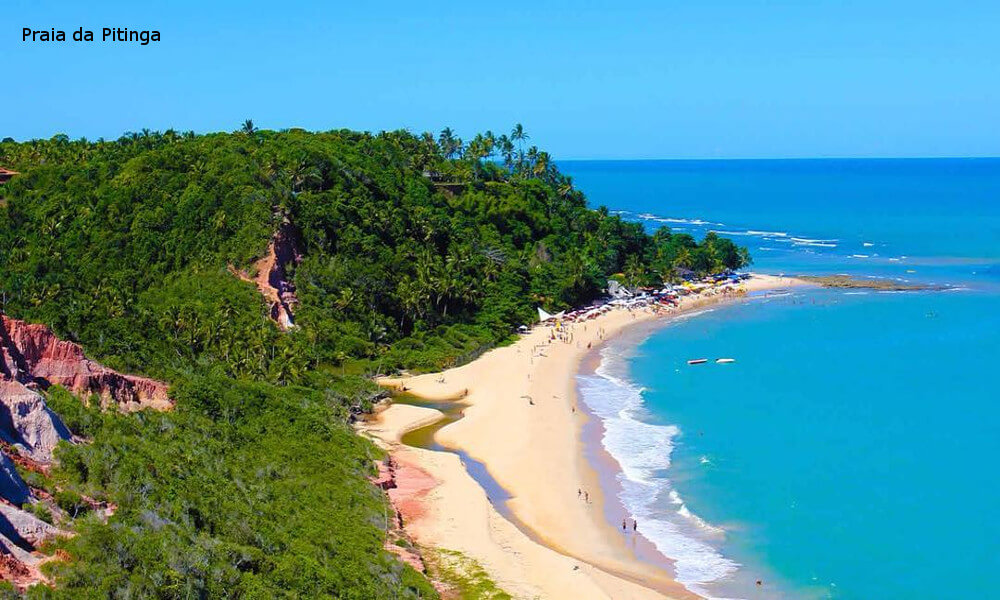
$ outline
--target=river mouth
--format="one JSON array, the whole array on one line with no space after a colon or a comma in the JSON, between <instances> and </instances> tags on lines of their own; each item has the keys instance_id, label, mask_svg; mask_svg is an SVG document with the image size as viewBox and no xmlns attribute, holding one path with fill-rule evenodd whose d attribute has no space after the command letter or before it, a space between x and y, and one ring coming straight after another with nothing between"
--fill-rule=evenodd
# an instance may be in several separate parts
<instances>
[{"instance_id":1,"label":"river mouth","mask_svg":"<svg viewBox=\"0 0 1000 600\"><path fill-rule=\"evenodd\" d=\"M513 496L495 480L487 469L485 464L469 456L465 451L447 447L438 443L435 436L440 429L457 421L464 417L464 411L469 405L458 399L446 400L427 400L406 392L392 394L392 403L431 408L443 414L438 420L410 431L402 435L401 444L427 450L456 454L461 460L466 470L485 492L489 501L500 514L530 536L536 538L533 532L522 523L513 513L507 503Z\"/></svg>"}]
</instances>

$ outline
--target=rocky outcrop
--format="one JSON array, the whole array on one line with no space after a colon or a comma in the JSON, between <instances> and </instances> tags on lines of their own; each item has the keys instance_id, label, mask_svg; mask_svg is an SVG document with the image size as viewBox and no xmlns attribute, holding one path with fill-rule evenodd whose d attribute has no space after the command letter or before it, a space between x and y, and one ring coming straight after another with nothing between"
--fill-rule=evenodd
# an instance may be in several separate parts
<instances>
[{"instance_id":1,"label":"rocky outcrop","mask_svg":"<svg viewBox=\"0 0 1000 600\"><path fill-rule=\"evenodd\" d=\"M42 502L58 512L47 493L36 489L34 494L15 468L15 464L32 471L46 471L53 460L52 451L60 440L72 440L72 434L59 418L47 405L41 392L57 384L86 400L98 396L102 405L129 411L144 408L167 409L172 407L166 384L149 378L121 374L87 358L78 344L58 339L46 326L26 323L0 314L0 580L22 587L45 580L38 567L46 559L34 550L48 538L66 533L21 508L30 503Z\"/></svg>"},{"instance_id":2,"label":"rocky outcrop","mask_svg":"<svg viewBox=\"0 0 1000 600\"><path fill-rule=\"evenodd\" d=\"M58 535L67 535L67 533L29 513L12 506L0 503L0 580L9 582L21 589L46 580L38 568L48 559L33 550L46 541Z\"/></svg>"},{"instance_id":3,"label":"rocky outcrop","mask_svg":"<svg viewBox=\"0 0 1000 600\"><path fill-rule=\"evenodd\" d=\"M121 374L86 358L81 347L76 343L60 340L45 325L25 323L0 314L0 379L37 387L43 390L52 385L59 385L82 397L97 394L105 405L114 404L125 410L136 410L147 407L163 410L172 406L164 383L148 378Z\"/></svg>"},{"instance_id":4,"label":"rocky outcrop","mask_svg":"<svg viewBox=\"0 0 1000 600\"><path fill-rule=\"evenodd\" d=\"M0 503L0 536L8 541L25 550L30 551L39 545L57 535L66 534L62 530L40 519L29 513L12 506Z\"/></svg>"},{"instance_id":5,"label":"rocky outcrop","mask_svg":"<svg viewBox=\"0 0 1000 600\"><path fill-rule=\"evenodd\" d=\"M283 331L295 327L294 318L294 309L298 303L294 285L290 280L288 274L288 265L300 263L302 258L297 249L298 237L294 226L286 219L270 241L265 255L254 264L256 275L252 278L246 273L230 266L230 271L241 279L255 284L268 305L269 315Z\"/></svg>"},{"instance_id":6,"label":"rocky outcrop","mask_svg":"<svg viewBox=\"0 0 1000 600\"><path fill-rule=\"evenodd\" d=\"M31 459L41 463L51 463L53 449L60 440L67 440L71 438L71 434L56 414L49 409L41 395L15 380L0 380L0 438ZM5 496L8 500L17 504L21 503Z\"/></svg>"},{"instance_id":7,"label":"rocky outcrop","mask_svg":"<svg viewBox=\"0 0 1000 600\"><path fill-rule=\"evenodd\" d=\"M297 236L294 229L290 223L285 223L279 230L272 241L272 251L274 255L274 266L268 275L268 284L277 291L278 299L278 305L272 307L272 318L274 318L287 329L294 326L293 315L293 309L298 305L298 300L295 294L295 287L288 277L287 266L291 264L298 264L302 258L297 249Z\"/></svg>"},{"instance_id":8,"label":"rocky outcrop","mask_svg":"<svg viewBox=\"0 0 1000 600\"><path fill-rule=\"evenodd\" d=\"M10 502L16 505L21 505L30 499L31 493L28 487L15 468L15 463L5 454L0 453L0 496Z\"/></svg>"},{"instance_id":9,"label":"rocky outcrop","mask_svg":"<svg viewBox=\"0 0 1000 600\"><path fill-rule=\"evenodd\" d=\"M901 282L896 280L880 278L864 278L845 275L811 276L798 276L798 278L824 287L835 288L870 289L880 291L942 291L949 290L948 286Z\"/></svg>"}]
</instances>

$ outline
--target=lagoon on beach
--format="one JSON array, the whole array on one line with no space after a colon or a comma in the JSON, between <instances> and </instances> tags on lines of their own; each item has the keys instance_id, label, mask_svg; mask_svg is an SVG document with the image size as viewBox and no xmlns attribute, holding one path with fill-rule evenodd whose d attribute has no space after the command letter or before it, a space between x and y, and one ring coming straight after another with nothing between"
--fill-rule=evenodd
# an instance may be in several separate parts
<instances>
[{"instance_id":1,"label":"lagoon on beach","mask_svg":"<svg viewBox=\"0 0 1000 600\"><path fill-rule=\"evenodd\" d=\"M418 543L458 548L518 595L561 595L568 584L576 597L634 597L784 599L938 598L943 587L958 595L981 596L997 568L994 541L999 533L988 511L1000 502L985 465L1000 452L992 366L1000 357L998 206L990 199L1000 197L1000 161L682 161L571 163L562 166L581 188L624 218L700 237L711 231L750 244L758 274L741 283L720 283L682 297L677 308L651 298L614 301L600 310L575 311L537 325L515 342L456 369L382 382L422 397L418 407L393 404L365 429L402 461L400 505L419 507L408 528ZM428 478L437 480L433 500L412 493ZM653 212L669 203L677 212ZM409 484L406 471L422 473Z\"/></svg>"},{"instance_id":2,"label":"lagoon on beach","mask_svg":"<svg viewBox=\"0 0 1000 600\"><path fill-rule=\"evenodd\" d=\"M1000 596L1000 496L993 463L1000 455L1000 35L1000 3L675 2L351 3L304 1L287 9L263 3L14 2L4 12L17 29L0 38L7 87L0 124L0 600L309 598L421 600L973 600Z\"/></svg>"},{"instance_id":3,"label":"lagoon on beach","mask_svg":"<svg viewBox=\"0 0 1000 600\"><path fill-rule=\"evenodd\" d=\"M1000 161L747 161L731 162L571 163L564 166L593 199L631 218L699 235L708 230L727 231L755 252L755 268L767 272L834 273L949 286L949 291L905 292L804 287L706 311L691 318L654 326L603 347L600 367L577 377L582 400L605 423L602 444L623 468L610 490L660 551L677 560L676 576L691 589L708 596L731 598L937 598L944 587L954 597L983 595L998 567L994 541L1000 532L990 511L1000 503L997 488L988 481L989 461L1000 453L996 435L1000 427L993 371L1000 354L1000 176ZM733 364L686 364L699 357L734 357ZM658 202L671 206L671 212L657 212Z\"/></svg>"}]
</instances>

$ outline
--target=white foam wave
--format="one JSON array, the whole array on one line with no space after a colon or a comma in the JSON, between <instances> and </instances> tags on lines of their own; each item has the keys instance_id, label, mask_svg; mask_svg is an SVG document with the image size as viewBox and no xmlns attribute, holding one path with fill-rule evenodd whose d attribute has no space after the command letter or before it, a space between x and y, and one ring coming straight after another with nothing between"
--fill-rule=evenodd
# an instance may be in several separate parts
<instances>
[{"instance_id":1,"label":"white foam wave","mask_svg":"<svg viewBox=\"0 0 1000 600\"><path fill-rule=\"evenodd\" d=\"M816 240L805 238L795 238L791 238L793 245L798 246L820 247L827 248L837 248L836 240Z\"/></svg>"},{"instance_id":2,"label":"white foam wave","mask_svg":"<svg viewBox=\"0 0 1000 600\"><path fill-rule=\"evenodd\" d=\"M830 243L835 243L839 241L838 239L817 239L797 237L792 237L791 240L796 243L807 244Z\"/></svg>"},{"instance_id":3,"label":"white foam wave","mask_svg":"<svg viewBox=\"0 0 1000 600\"><path fill-rule=\"evenodd\" d=\"M662 554L675 561L676 579L694 592L706 596L705 585L729 575L738 570L738 564L723 556L707 539L723 536L725 531L704 521L690 511L663 472L670 466L674 440L681 433L676 426L651 424L640 420L644 412L643 390L617 374L626 372L626 358L613 343L601 351L602 361L595 374L578 377L581 397L591 411L601 420L604 430L602 445L622 468L617 478L622 488L619 497L626 509L640 524L640 531ZM665 507L668 502L678 508L672 510Z\"/></svg>"},{"instance_id":4,"label":"white foam wave","mask_svg":"<svg viewBox=\"0 0 1000 600\"><path fill-rule=\"evenodd\" d=\"M662 217L649 213L642 213L636 216L641 219L664 223L671 223L702 226L724 226L724 224L700 219L692 219L665 217Z\"/></svg>"},{"instance_id":5,"label":"white foam wave","mask_svg":"<svg viewBox=\"0 0 1000 600\"><path fill-rule=\"evenodd\" d=\"M713 308L708 308L699 310L690 311L674 316L672 320L674 322L685 320L704 314L712 312L716 309Z\"/></svg>"},{"instance_id":6,"label":"white foam wave","mask_svg":"<svg viewBox=\"0 0 1000 600\"><path fill-rule=\"evenodd\" d=\"M780 242L787 242L792 238L787 238L788 234L783 232L776 232L753 230L737 231L739 230L725 230L713 229L714 232L721 235L740 236L760 237L768 240Z\"/></svg>"}]
</instances>

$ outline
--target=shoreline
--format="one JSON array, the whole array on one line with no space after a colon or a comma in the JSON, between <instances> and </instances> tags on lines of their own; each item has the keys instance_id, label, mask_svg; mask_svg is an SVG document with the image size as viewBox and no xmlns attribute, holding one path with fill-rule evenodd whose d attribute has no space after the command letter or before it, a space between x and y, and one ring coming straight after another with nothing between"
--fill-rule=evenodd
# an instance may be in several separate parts
<instances>
[{"instance_id":1,"label":"shoreline","mask_svg":"<svg viewBox=\"0 0 1000 600\"><path fill-rule=\"evenodd\" d=\"M700 597L673 579L672 561L662 556L642 533L623 535L607 518L622 507L616 495L605 499L603 477L614 479L621 468L600 443L601 421L578 405L577 376L587 364L593 365L601 346L641 323L657 327L693 310L743 298L715 293L686 295L677 308L667 312L644 308L613 310L588 321L563 327L564 340L554 339L552 326L538 326L511 345L492 350L471 363L441 373L379 380L383 385L400 388L429 401L462 400L464 417L444 425L433 437L438 446L463 453L486 466L491 478L511 496L505 505L531 536L501 516L455 453L434 451L402 445L401 438L406 433L444 417L439 410L395 403L358 429L388 449L395 462L412 466L435 482L417 497L393 498L394 504L407 504L412 515L400 510L405 529L419 545L457 551L476 561L502 589L516 597L655 598L695 599ZM805 283L794 278L756 275L742 285L749 292L772 290ZM600 453L586 439L595 436ZM589 502L577 497L579 492L589 495Z\"/></svg>"}]
</instances>

